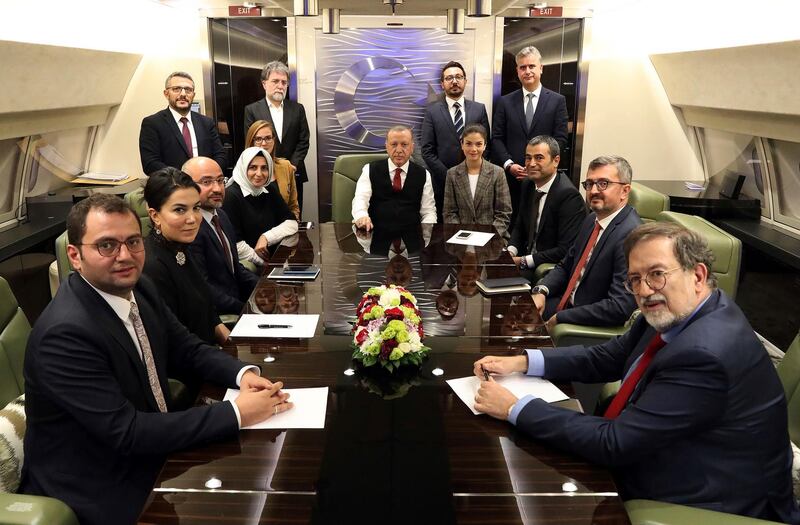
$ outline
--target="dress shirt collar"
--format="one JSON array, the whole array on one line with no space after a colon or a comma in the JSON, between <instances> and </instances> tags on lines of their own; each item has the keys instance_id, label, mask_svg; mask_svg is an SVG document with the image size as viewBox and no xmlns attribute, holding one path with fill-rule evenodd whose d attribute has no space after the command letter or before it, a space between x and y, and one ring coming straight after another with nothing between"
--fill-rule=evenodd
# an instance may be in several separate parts
<instances>
[{"instance_id":1,"label":"dress shirt collar","mask_svg":"<svg viewBox=\"0 0 800 525\"><path fill-rule=\"evenodd\" d=\"M130 299L123 298L103 291L93 286L82 274L81 276L108 304L123 322L128 322L131 308L131 303L136 303L135 297L133 293L130 293Z\"/></svg>"},{"instance_id":2,"label":"dress shirt collar","mask_svg":"<svg viewBox=\"0 0 800 525\"><path fill-rule=\"evenodd\" d=\"M278 111L282 111L283 110L285 98L281 102L280 104L276 106L272 102L269 98L265 96L265 100L269 109L272 110Z\"/></svg>"},{"instance_id":3,"label":"dress shirt collar","mask_svg":"<svg viewBox=\"0 0 800 525\"><path fill-rule=\"evenodd\" d=\"M555 180L558 175L557 171L550 179L549 181L540 187L536 187L537 190L544 193L548 193Z\"/></svg>"},{"instance_id":4,"label":"dress shirt collar","mask_svg":"<svg viewBox=\"0 0 800 525\"><path fill-rule=\"evenodd\" d=\"M611 223L619 214L623 210L625 205L605 218L601 220L602 219L597 219L597 221L600 225L601 229L605 231Z\"/></svg>"},{"instance_id":5,"label":"dress shirt collar","mask_svg":"<svg viewBox=\"0 0 800 525\"><path fill-rule=\"evenodd\" d=\"M212 220L214 216L217 216L216 210L212 211L214 212L201 208L201 213L203 217L204 220L209 224L213 226Z\"/></svg>"},{"instance_id":6,"label":"dress shirt collar","mask_svg":"<svg viewBox=\"0 0 800 525\"><path fill-rule=\"evenodd\" d=\"M445 100L448 106L448 108L451 112L453 111L453 107L456 102L458 102L462 110L462 114L465 110L465 99L463 95L460 98L456 99L450 99L452 98L445 96Z\"/></svg>"},{"instance_id":7,"label":"dress shirt collar","mask_svg":"<svg viewBox=\"0 0 800 525\"><path fill-rule=\"evenodd\" d=\"M393 177L395 170L399 167L405 175L406 173L407 175L410 162L410 160L406 161L405 165L400 166L396 166L391 159L388 159L389 172Z\"/></svg>"},{"instance_id":8,"label":"dress shirt collar","mask_svg":"<svg viewBox=\"0 0 800 525\"><path fill-rule=\"evenodd\" d=\"M682 332L697 313L705 304L714 292L712 291L685 319L675 326L662 333L661 336L665 343L669 343Z\"/></svg>"},{"instance_id":9,"label":"dress shirt collar","mask_svg":"<svg viewBox=\"0 0 800 525\"><path fill-rule=\"evenodd\" d=\"M168 106L168 108L174 119L179 126L180 126L180 122L181 118L187 118L189 123L193 122L192 121L191 116L191 111L190 111L184 116L179 113L170 106Z\"/></svg>"},{"instance_id":10,"label":"dress shirt collar","mask_svg":"<svg viewBox=\"0 0 800 525\"><path fill-rule=\"evenodd\" d=\"M527 97L529 93L533 93L535 96L533 102L534 104L541 98L542 84L540 83L538 87L534 91L529 91L522 86L523 98L524 103L527 103Z\"/></svg>"}]
</instances>

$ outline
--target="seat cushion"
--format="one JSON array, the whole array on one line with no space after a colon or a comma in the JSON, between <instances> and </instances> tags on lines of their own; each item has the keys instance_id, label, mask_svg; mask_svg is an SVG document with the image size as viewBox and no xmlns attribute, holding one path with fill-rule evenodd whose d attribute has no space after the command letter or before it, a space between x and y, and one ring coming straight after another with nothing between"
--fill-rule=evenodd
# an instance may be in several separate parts
<instances>
[{"instance_id":1,"label":"seat cushion","mask_svg":"<svg viewBox=\"0 0 800 525\"><path fill-rule=\"evenodd\" d=\"M26 419L24 405L24 394L12 401L0 411L0 492L16 492L19 486L24 455L23 450L23 442L26 425Z\"/></svg>"}]
</instances>

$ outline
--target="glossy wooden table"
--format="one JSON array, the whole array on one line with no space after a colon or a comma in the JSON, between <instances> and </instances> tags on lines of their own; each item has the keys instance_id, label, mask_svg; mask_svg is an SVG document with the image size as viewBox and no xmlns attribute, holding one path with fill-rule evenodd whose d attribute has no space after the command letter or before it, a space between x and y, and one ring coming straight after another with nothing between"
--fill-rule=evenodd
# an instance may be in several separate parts
<instances>
[{"instance_id":1,"label":"glossy wooden table","mask_svg":"<svg viewBox=\"0 0 800 525\"><path fill-rule=\"evenodd\" d=\"M438 524L629 523L609 472L529 439L507 423L471 413L444 381L472 374L472 362L481 354L519 353L525 347L551 345L529 296L496 296L490 299L472 293L471 275L513 275L516 271L506 252L487 250L472 252L445 249L446 231L439 225L417 252L402 248L398 254L366 253L348 225L325 224L320 229L301 233L298 241L279 248L270 261L272 265L312 263L321 266L321 277L307 283L274 283L263 278L248 304L249 311L321 313L314 339L239 340L229 350L246 362L258 364L266 377L282 379L288 388L328 386L330 390L324 430L242 431L236 441L208 445L169 456L141 519L141 523L203 523ZM393 278L389 256L407 258L412 274L397 272L403 283L417 296L428 336L424 341L433 349L423 367L389 376L378 370L360 370L351 361L349 328L356 302L377 275ZM459 303L453 308L441 308L436 299L443 294ZM204 400L221 399L222 389L208 388ZM457 282L466 265L470 273Z\"/></svg>"}]
</instances>

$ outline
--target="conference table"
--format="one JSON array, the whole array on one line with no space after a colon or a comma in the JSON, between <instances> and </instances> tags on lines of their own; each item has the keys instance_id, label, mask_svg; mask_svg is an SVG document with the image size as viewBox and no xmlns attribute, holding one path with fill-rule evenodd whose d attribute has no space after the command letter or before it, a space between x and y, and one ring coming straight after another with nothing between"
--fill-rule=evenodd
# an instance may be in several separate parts
<instances>
[{"instance_id":1,"label":"conference table","mask_svg":"<svg viewBox=\"0 0 800 525\"><path fill-rule=\"evenodd\" d=\"M237 339L224 348L243 361L261 366L263 376L283 381L286 388L329 387L325 429L242 430L236 440L195 447L169 456L140 518L140 523L192 524L207 523L246 524L453 524L629 524L610 472L576 456L532 440L507 422L472 413L444 381L472 375L472 363L482 355L512 355L526 348L553 346L529 294L484 296L477 292L476 279L519 274L497 234L483 247L470 247L445 242L460 229L494 231L489 226L424 225L416 231L357 233L350 224L325 223L285 240L272 256L257 287L249 299L244 313L320 314L314 337L303 339ZM350 333L358 301L369 287L387 283L403 285L417 297L430 355L420 368L402 368L392 375L374 367L364 369L353 363ZM321 274L311 282L270 281L267 273L287 265L318 265ZM222 388L205 386L199 403L217 403L224 393ZM580 402L572 400L558 402L567 409L580 410ZM559 385L570 396L571 385Z\"/></svg>"}]
</instances>

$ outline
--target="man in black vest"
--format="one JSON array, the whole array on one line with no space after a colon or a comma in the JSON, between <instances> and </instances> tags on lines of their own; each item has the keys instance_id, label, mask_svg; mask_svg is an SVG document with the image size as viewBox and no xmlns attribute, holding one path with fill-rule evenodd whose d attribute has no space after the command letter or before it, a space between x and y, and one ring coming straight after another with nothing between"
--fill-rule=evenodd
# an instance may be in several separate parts
<instances>
[{"instance_id":1,"label":"man in black vest","mask_svg":"<svg viewBox=\"0 0 800 525\"><path fill-rule=\"evenodd\" d=\"M386 149L390 158L365 165L359 178L352 204L353 222L357 228L369 231L376 227L389 230L403 229L425 223L436 223L436 209L432 184L430 174L422 167L410 161L414 147L412 131L409 127L398 124L387 131Z\"/></svg>"}]
</instances>

